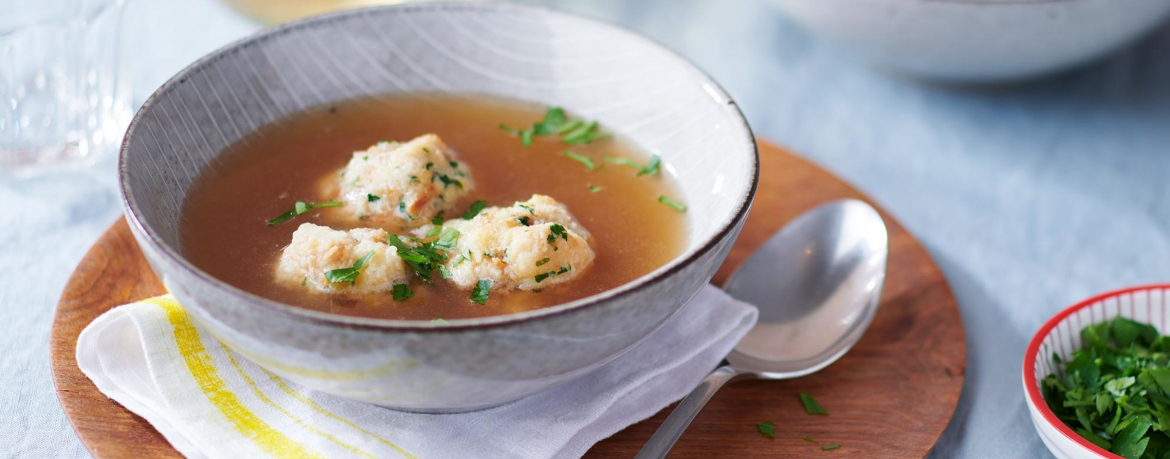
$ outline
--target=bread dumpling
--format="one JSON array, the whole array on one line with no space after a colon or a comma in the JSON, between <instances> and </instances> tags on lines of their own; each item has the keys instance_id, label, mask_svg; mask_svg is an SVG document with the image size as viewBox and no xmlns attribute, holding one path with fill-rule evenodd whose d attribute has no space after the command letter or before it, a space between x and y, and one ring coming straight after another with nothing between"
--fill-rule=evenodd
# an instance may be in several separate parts
<instances>
[{"instance_id":1,"label":"bread dumpling","mask_svg":"<svg viewBox=\"0 0 1170 459\"><path fill-rule=\"evenodd\" d=\"M409 283L413 272L398 254L396 248L388 245L386 231L362 228L343 231L304 222L293 234L291 243L282 250L276 269L276 279L283 284L297 284L324 292L359 294L390 292L395 284ZM332 282L326 274L333 270L353 268L356 262L369 255L351 281Z\"/></svg>"},{"instance_id":2,"label":"bread dumpling","mask_svg":"<svg viewBox=\"0 0 1170 459\"><path fill-rule=\"evenodd\" d=\"M530 199L505 207L491 207L483 210L471 220L454 219L444 222L444 227L457 229L460 233L457 244L449 253L446 266L451 275L450 280L463 289L473 288L479 280L491 281L493 291L541 289L569 281L586 271L594 260L595 254L589 243L590 233L571 215L566 207L552 198L544 195L533 195Z\"/></svg>"}]
</instances>

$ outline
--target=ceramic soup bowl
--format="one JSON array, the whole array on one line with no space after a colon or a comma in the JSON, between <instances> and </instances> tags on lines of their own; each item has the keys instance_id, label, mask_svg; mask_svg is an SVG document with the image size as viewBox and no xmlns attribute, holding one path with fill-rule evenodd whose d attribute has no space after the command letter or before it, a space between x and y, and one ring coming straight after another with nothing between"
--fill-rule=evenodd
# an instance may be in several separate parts
<instances>
[{"instance_id":1,"label":"ceramic soup bowl","mask_svg":"<svg viewBox=\"0 0 1170 459\"><path fill-rule=\"evenodd\" d=\"M495 406L556 386L607 363L650 335L710 279L727 254L746 217L758 181L758 157L751 131L734 103L715 82L680 57L654 43L616 27L544 9L504 4L423 4L354 10L320 16L272 29L230 45L194 63L167 82L141 108L130 127L121 152L120 171L125 210L134 233L152 267L193 318L233 350L283 378L323 392L398 409L428 412L456 412ZM684 253L655 271L615 289L568 303L523 313L440 323L347 317L289 306L242 291L208 275L182 257L179 234L182 206L193 181L229 145L266 124L309 107L366 95L424 91L479 93L559 106L599 123L663 159L663 172L674 176L688 204L689 241Z\"/></svg>"}]
</instances>

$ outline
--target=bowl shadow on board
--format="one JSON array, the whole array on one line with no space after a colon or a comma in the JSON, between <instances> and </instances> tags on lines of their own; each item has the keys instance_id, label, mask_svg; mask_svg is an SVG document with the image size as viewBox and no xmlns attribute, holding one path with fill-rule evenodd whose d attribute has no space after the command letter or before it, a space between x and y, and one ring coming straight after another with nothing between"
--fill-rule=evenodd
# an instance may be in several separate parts
<instances>
[{"instance_id":1,"label":"bowl shadow on board","mask_svg":"<svg viewBox=\"0 0 1170 459\"><path fill-rule=\"evenodd\" d=\"M928 244L928 251L941 269L957 300L967 334L967 366L964 383L959 402L951 421L928 457L940 459L958 457L964 453L976 457L1010 457L1029 451L1047 451L1032 428L1023 395L1019 388L1018 373L1029 338L1012 327L1003 325L1011 322L1002 311L1009 306L998 302L962 264ZM1020 435L1014 439L1003 437L1008 431ZM972 432L971 427L980 429Z\"/></svg>"},{"instance_id":2,"label":"bowl shadow on board","mask_svg":"<svg viewBox=\"0 0 1170 459\"><path fill-rule=\"evenodd\" d=\"M1132 73L1139 73L1146 67L1158 65L1170 65L1170 22L1162 26L1111 53L1049 73L1043 73L1012 79L987 82L958 82L915 75L890 67L857 58L877 73L895 80L945 92L992 95L1028 92L1049 87L1075 85L1087 80L1093 80L1107 77L1119 69L1128 69Z\"/></svg>"}]
</instances>

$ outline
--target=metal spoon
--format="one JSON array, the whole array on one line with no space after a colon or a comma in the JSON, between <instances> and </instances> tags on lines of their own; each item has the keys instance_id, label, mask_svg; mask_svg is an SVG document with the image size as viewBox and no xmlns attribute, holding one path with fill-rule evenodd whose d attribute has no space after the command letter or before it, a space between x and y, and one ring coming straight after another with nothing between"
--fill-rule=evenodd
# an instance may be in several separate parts
<instances>
[{"instance_id":1,"label":"metal spoon","mask_svg":"<svg viewBox=\"0 0 1170 459\"><path fill-rule=\"evenodd\" d=\"M844 355L860 338L869 325L878 307L885 277L888 248L887 231L879 214L869 204L856 200L841 200L822 205L800 216L776 233L731 276L725 287L728 294L759 307L759 321L726 357L730 363L715 370L686 397L679 404L637 455L636 459L663 458L703 407L724 384L735 380L752 378L769 379L786 379L804 376L824 368Z\"/></svg>"}]
</instances>

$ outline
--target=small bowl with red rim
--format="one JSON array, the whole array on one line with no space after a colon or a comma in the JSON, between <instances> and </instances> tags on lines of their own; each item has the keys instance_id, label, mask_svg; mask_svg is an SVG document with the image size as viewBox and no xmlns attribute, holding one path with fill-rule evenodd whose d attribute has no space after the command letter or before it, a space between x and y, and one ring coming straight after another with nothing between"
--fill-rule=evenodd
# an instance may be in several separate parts
<instances>
[{"instance_id":1,"label":"small bowl with red rim","mask_svg":"<svg viewBox=\"0 0 1170 459\"><path fill-rule=\"evenodd\" d=\"M1082 437L1060 420L1043 399L1040 382L1057 368L1053 355L1059 356L1062 361L1069 361L1073 352L1082 348L1080 333L1084 327L1107 321L1119 316L1152 325L1162 334L1170 333L1170 284L1134 287L1105 293L1085 300L1065 309L1046 322L1034 336L1028 346L1023 365L1023 381L1026 401L1034 425L1040 437L1051 452L1057 457L1063 459L1123 458L1099 447Z\"/></svg>"}]
</instances>

